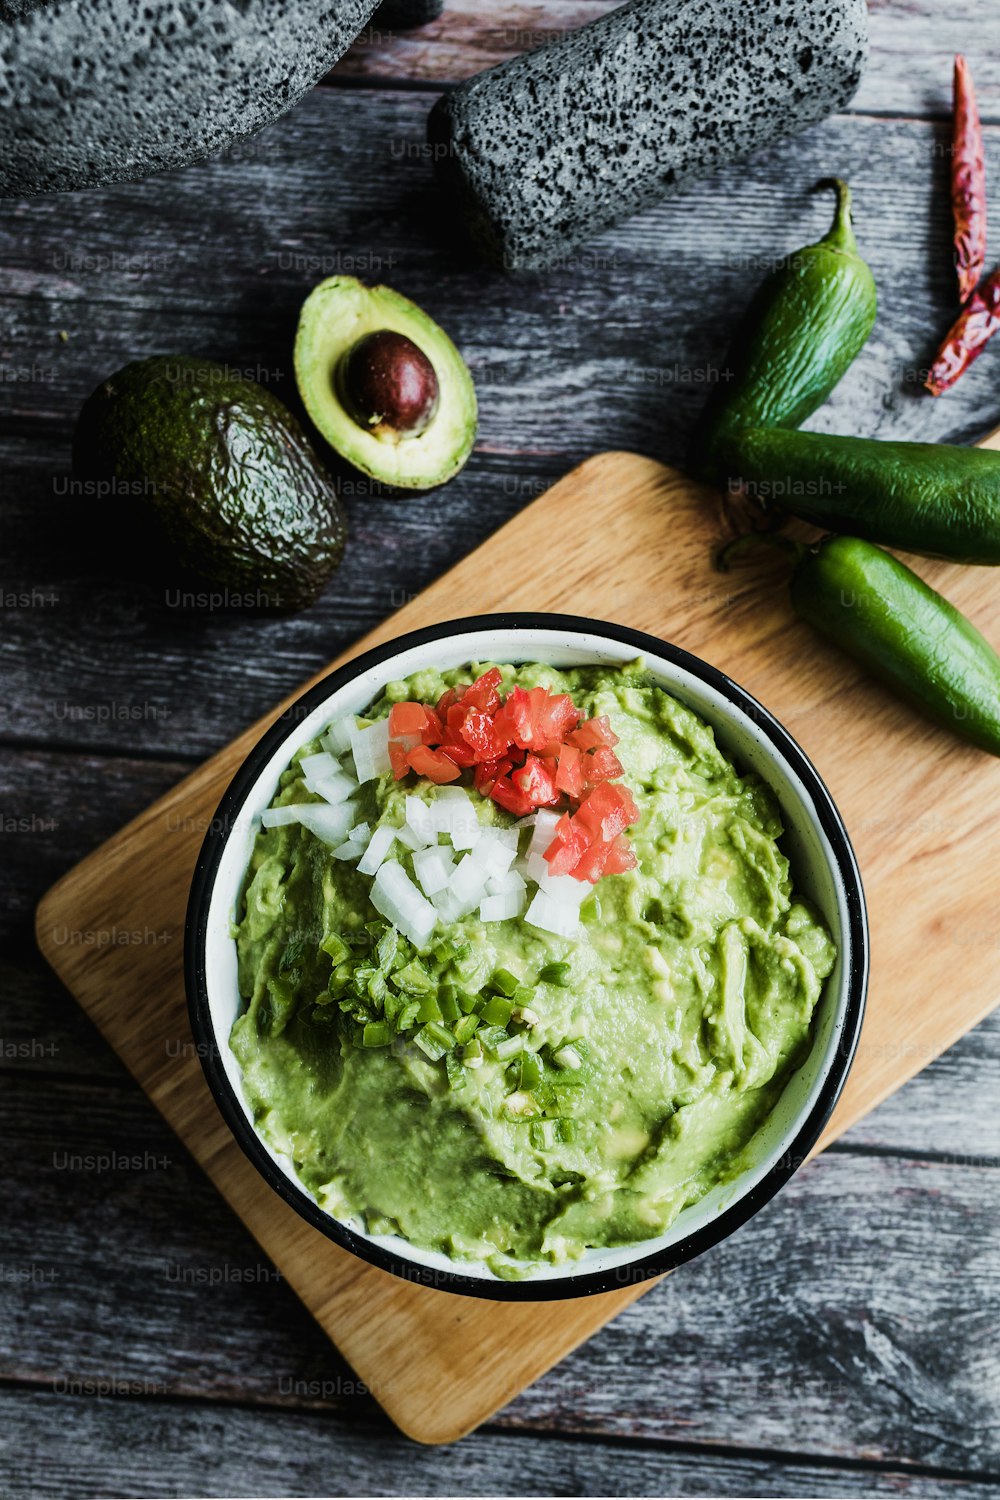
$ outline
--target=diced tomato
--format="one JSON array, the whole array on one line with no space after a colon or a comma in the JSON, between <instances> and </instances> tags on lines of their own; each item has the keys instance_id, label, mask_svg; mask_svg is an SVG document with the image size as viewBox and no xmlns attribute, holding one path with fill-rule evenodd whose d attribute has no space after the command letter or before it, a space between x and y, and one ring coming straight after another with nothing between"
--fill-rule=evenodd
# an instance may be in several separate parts
<instances>
[{"instance_id":1,"label":"diced tomato","mask_svg":"<svg viewBox=\"0 0 1000 1500\"><path fill-rule=\"evenodd\" d=\"M519 747L532 749L539 752L560 745L570 728L578 722L579 712L568 695L551 695L542 686L527 690L515 686L497 714L498 727Z\"/></svg>"},{"instance_id":2,"label":"diced tomato","mask_svg":"<svg viewBox=\"0 0 1000 1500\"><path fill-rule=\"evenodd\" d=\"M556 787L572 799L580 798L584 790L584 769L582 752L573 745L565 744L559 747L558 760L558 768L556 776Z\"/></svg>"},{"instance_id":3,"label":"diced tomato","mask_svg":"<svg viewBox=\"0 0 1000 1500\"><path fill-rule=\"evenodd\" d=\"M434 708L427 706L425 710L427 721L421 737L424 744L429 745L438 745L443 737L443 724L440 716Z\"/></svg>"},{"instance_id":4,"label":"diced tomato","mask_svg":"<svg viewBox=\"0 0 1000 1500\"><path fill-rule=\"evenodd\" d=\"M499 776L508 776L512 768L512 762L510 758L505 757L500 759L477 763L474 772L474 787L484 796L491 796L494 784Z\"/></svg>"},{"instance_id":5,"label":"diced tomato","mask_svg":"<svg viewBox=\"0 0 1000 1500\"><path fill-rule=\"evenodd\" d=\"M578 724L580 719L580 711L568 694L552 695L539 689L532 692L541 692L545 695L539 702L537 717L539 731L548 743L562 743Z\"/></svg>"},{"instance_id":6,"label":"diced tomato","mask_svg":"<svg viewBox=\"0 0 1000 1500\"><path fill-rule=\"evenodd\" d=\"M519 686L515 686L495 716L496 730L507 739L508 743L513 743L523 749L528 747L532 742L533 727L530 701L528 692Z\"/></svg>"},{"instance_id":7,"label":"diced tomato","mask_svg":"<svg viewBox=\"0 0 1000 1500\"><path fill-rule=\"evenodd\" d=\"M462 731L466 716L466 711L463 704L454 704L445 711L440 747L458 765L465 767L473 765L477 758L474 748L470 746L463 736Z\"/></svg>"},{"instance_id":8,"label":"diced tomato","mask_svg":"<svg viewBox=\"0 0 1000 1500\"><path fill-rule=\"evenodd\" d=\"M410 751L401 741L389 739L389 754L393 775L396 780L402 779L411 769L408 757Z\"/></svg>"},{"instance_id":9,"label":"diced tomato","mask_svg":"<svg viewBox=\"0 0 1000 1500\"><path fill-rule=\"evenodd\" d=\"M574 820L578 819L598 837L609 842L639 819L639 811L628 788L624 786L615 786L607 782L600 782L588 795L577 811Z\"/></svg>"},{"instance_id":10,"label":"diced tomato","mask_svg":"<svg viewBox=\"0 0 1000 1500\"><path fill-rule=\"evenodd\" d=\"M427 709L418 702L407 701L394 704L389 714L389 737L397 737L409 734L422 735L427 723Z\"/></svg>"},{"instance_id":11,"label":"diced tomato","mask_svg":"<svg viewBox=\"0 0 1000 1500\"><path fill-rule=\"evenodd\" d=\"M476 759L480 761L497 759L507 750L509 741L496 727L494 720L486 711L471 707L466 714L460 729L461 738L474 750Z\"/></svg>"},{"instance_id":12,"label":"diced tomato","mask_svg":"<svg viewBox=\"0 0 1000 1500\"><path fill-rule=\"evenodd\" d=\"M462 702L492 715L497 711L501 702L499 688L502 678L499 668L493 667L475 680L462 694Z\"/></svg>"},{"instance_id":13,"label":"diced tomato","mask_svg":"<svg viewBox=\"0 0 1000 1500\"><path fill-rule=\"evenodd\" d=\"M464 704L456 703L447 709L442 718L442 731L444 739L457 741L461 739L461 730L468 712Z\"/></svg>"},{"instance_id":14,"label":"diced tomato","mask_svg":"<svg viewBox=\"0 0 1000 1500\"><path fill-rule=\"evenodd\" d=\"M421 744L421 737L419 733L396 734L389 739L388 745L390 761L395 779L399 780L407 774L410 768L409 755L413 748Z\"/></svg>"},{"instance_id":15,"label":"diced tomato","mask_svg":"<svg viewBox=\"0 0 1000 1500\"><path fill-rule=\"evenodd\" d=\"M444 753L421 744L409 751L409 764L416 773L438 784L443 784L454 781L460 777L460 769Z\"/></svg>"},{"instance_id":16,"label":"diced tomato","mask_svg":"<svg viewBox=\"0 0 1000 1500\"><path fill-rule=\"evenodd\" d=\"M464 769L473 766L476 762L475 752L463 742L454 742L446 739L439 747L441 753L446 756L457 766Z\"/></svg>"},{"instance_id":17,"label":"diced tomato","mask_svg":"<svg viewBox=\"0 0 1000 1500\"><path fill-rule=\"evenodd\" d=\"M602 838L594 842L583 854L571 871L575 878L588 881L594 885L606 871L607 862L613 845Z\"/></svg>"},{"instance_id":18,"label":"diced tomato","mask_svg":"<svg viewBox=\"0 0 1000 1500\"><path fill-rule=\"evenodd\" d=\"M612 748L619 743L619 739L612 729L607 714L585 721L565 737L568 741L584 751L603 747Z\"/></svg>"},{"instance_id":19,"label":"diced tomato","mask_svg":"<svg viewBox=\"0 0 1000 1500\"><path fill-rule=\"evenodd\" d=\"M556 826L555 834L552 842L544 852L544 857L553 875L571 873L590 845L592 836L584 826L575 826L568 816L564 815Z\"/></svg>"},{"instance_id":20,"label":"diced tomato","mask_svg":"<svg viewBox=\"0 0 1000 1500\"><path fill-rule=\"evenodd\" d=\"M499 805L516 817L524 817L535 810L535 806L524 793L518 790L508 776L499 776L496 780L490 794L493 799Z\"/></svg>"},{"instance_id":21,"label":"diced tomato","mask_svg":"<svg viewBox=\"0 0 1000 1500\"><path fill-rule=\"evenodd\" d=\"M505 702L500 698L501 672L492 667L467 687L448 689L435 707L410 701L393 705L389 719L389 752L394 776L399 780L411 770L437 784L454 783L465 769L472 769L474 787L516 817L524 817L539 807L557 805L564 797L571 808L561 816L544 857L553 875L569 874L595 884L604 874L621 873L636 866L636 857L624 830L638 820L639 811L628 787L617 783L625 772L613 748L619 742L606 715L580 723L580 712L567 694L551 694L543 687L512 689Z\"/></svg>"},{"instance_id":22,"label":"diced tomato","mask_svg":"<svg viewBox=\"0 0 1000 1500\"><path fill-rule=\"evenodd\" d=\"M637 858L631 845L626 836L622 834L617 836L609 847L609 853L604 866L604 874L624 873L629 870L637 867Z\"/></svg>"},{"instance_id":23,"label":"diced tomato","mask_svg":"<svg viewBox=\"0 0 1000 1500\"><path fill-rule=\"evenodd\" d=\"M527 797L531 807L550 806L559 801L559 794L556 787L554 764L530 753L526 758L524 766L512 772L510 778L515 788Z\"/></svg>"},{"instance_id":24,"label":"diced tomato","mask_svg":"<svg viewBox=\"0 0 1000 1500\"><path fill-rule=\"evenodd\" d=\"M609 747L600 747L586 753L582 770L583 775L588 783L593 783L616 779L624 775L624 769L614 750Z\"/></svg>"}]
</instances>

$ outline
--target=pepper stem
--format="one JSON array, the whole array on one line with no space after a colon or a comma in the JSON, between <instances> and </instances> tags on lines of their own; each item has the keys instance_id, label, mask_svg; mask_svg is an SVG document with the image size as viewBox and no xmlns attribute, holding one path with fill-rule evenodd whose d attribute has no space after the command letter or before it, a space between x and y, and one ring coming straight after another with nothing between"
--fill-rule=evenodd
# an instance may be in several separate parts
<instances>
[{"instance_id":1,"label":"pepper stem","mask_svg":"<svg viewBox=\"0 0 1000 1500\"><path fill-rule=\"evenodd\" d=\"M823 245L856 255L858 247L852 226L852 200L849 185L844 179L834 177L820 180L815 186L814 191L831 188L836 192L837 200L834 222L830 230L821 242Z\"/></svg>"},{"instance_id":2,"label":"pepper stem","mask_svg":"<svg viewBox=\"0 0 1000 1500\"><path fill-rule=\"evenodd\" d=\"M720 571L728 571L733 561L741 558L758 545L768 545L783 552L797 564L809 550L807 545L782 535L771 532L750 532L735 538L723 546L717 556L716 565Z\"/></svg>"}]
</instances>

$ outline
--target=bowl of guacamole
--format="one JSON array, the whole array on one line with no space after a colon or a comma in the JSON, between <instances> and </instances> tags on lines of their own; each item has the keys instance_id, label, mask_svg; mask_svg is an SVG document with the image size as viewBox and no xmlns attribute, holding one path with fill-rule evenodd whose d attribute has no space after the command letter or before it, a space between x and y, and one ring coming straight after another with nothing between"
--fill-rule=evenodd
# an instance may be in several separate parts
<instances>
[{"instance_id":1,"label":"bowl of guacamole","mask_svg":"<svg viewBox=\"0 0 1000 1500\"><path fill-rule=\"evenodd\" d=\"M538 1300L608 1291L672 1268L724 1238L767 1202L815 1146L845 1082L861 1029L868 970L867 920L858 868L841 818L812 763L766 710L718 670L670 644L616 625L565 617L502 615L433 626L363 654L313 686L261 740L231 784L206 837L193 882L185 941L190 1020L211 1090L238 1142L270 1185L308 1221L351 1252L397 1275L461 1294Z\"/></svg>"}]
</instances>

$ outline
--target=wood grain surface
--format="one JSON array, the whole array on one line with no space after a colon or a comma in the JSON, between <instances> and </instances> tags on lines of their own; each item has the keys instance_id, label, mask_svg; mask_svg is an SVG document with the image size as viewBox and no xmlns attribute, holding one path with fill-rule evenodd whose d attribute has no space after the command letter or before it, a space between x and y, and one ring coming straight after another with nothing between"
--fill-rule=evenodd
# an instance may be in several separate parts
<instances>
[{"instance_id":1,"label":"wood grain surface","mask_svg":"<svg viewBox=\"0 0 1000 1500\"><path fill-rule=\"evenodd\" d=\"M440 19L414 30L393 32L376 18L330 74L330 82L393 80L432 88L453 83L546 43L611 12L620 0L520 0L505 5L479 0L452 0ZM953 53L963 49L972 64L985 117L1000 117L1000 57L988 34L985 11L962 27L969 14L963 7L943 6L935 0L869 0L870 64L849 110L854 114L946 115L950 108L950 71Z\"/></svg>"},{"instance_id":2,"label":"wood grain surface","mask_svg":"<svg viewBox=\"0 0 1000 1500\"><path fill-rule=\"evenodd\" d=\"M820 1150L983 1017L995 1004L993 950L987 941L994 897L979 876L994 835L978 814L1000 791L1000 763L964 747L888 697L830 649L805 655L807 629L795 621L772 576L747 581L715 571L712 552L726 530L719 496L646 458L614 452L589 460L337 661L420 626L479 612L548 610L618 621L696 651L744 684L783 720L817 762L853 832L869 902L873 958L870 1006L855 1065ZM600 1297L558 1304L496 1305L415 1288L354 1260L306 1225L259 1180L218 1116L189 1043L181 965L187 893L201 838L226 785L265 726L249 730L58 883L40 905L36 932L44 954L321 1324L403 1432L424 1442L450 1442L468 1432L643 1291L638 1283ZM1000 603L989 572L931 564L924 573L987 627L1000 631ZM936 1003L953 972L963 933L963 987L947 1010ZM608 569L607 538L611 537L629 565ZM857 754L857 725L867 725L866 753Z\"/></svg>"},{"instance_id":3,"label":"wood grain surface","mask_svg":"<svg viewBox=\"0 0 1000 1500\"><path fill-rule=\"evenodd\" d=\"M335 1350L38 955L30 933L35 902L52 881L285 694L455 562L589 453L623 446L675 464L736 316L775 257L825 231L829 205L808 189L834 170L854 186L859 239L879 283L880 315L872 340L812 426L886 436L972 441L1000 417L996 350L988 351L953 393L937 402L919 396L919 372L955 310L947 184L951 53L966 52L979 87L991 198L1000 193L1000 60L989 11L969 0L872 0L872 65L850 111L600 238L574 263L512 285L483 271L451 238L420 142L439 83L387 54L320 89L263 133L213 160L146 182L0 205L0 831L3 1006L0 1023L5 1211L0 1217L0 1489L8 1495L314 1494L339 1476L356 1493L507 1492L513 1483L578 1492L834 1495L977 1494L1000 1482L1000 1171L1000 1017L995 1014L852 1129L733 1239L656 1287L456 1449L416 1452L395 1434ZM321 602L282 622L169 596L103 523L102 507L66 491L71 428L83 397L124 361L152 352L196 352L247 368L295 405L289 350L298 306L319 277L343 269L398 285L440 318L470 359L480 391L481 441L462 478L427 500L400 504L352 489L350 559ZM502 57L510 28L576 24L586 0L448 0L449 34L462 40L445 83ZM134 1140L143 1150L136 1168L65 1167L66 1151L102 1160Z\"/></svg>"}]
</instances>

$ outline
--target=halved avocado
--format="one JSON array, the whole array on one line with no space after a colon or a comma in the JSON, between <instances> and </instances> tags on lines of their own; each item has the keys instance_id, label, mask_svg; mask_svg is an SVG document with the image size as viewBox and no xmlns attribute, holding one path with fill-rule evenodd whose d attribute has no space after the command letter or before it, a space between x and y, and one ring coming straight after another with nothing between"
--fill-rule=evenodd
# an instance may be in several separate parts
<instances>
[{"instance_id":1,"label":"halved avocado","mask_svg":"<svg viewBox=\"0 0 1000 1500\"><path fill-rule=\"evenodd\" d=\"M321 435L351 466L390 487L424 491L442 485L461 470L473 448L477 429L477 402L474 384L463 358L443 330L414 303L386 286L368 287L351 276L336 276L319 283L302 307L295 344L295 373L303 403Z\"/></svg>"}]
</instances>

